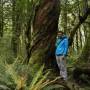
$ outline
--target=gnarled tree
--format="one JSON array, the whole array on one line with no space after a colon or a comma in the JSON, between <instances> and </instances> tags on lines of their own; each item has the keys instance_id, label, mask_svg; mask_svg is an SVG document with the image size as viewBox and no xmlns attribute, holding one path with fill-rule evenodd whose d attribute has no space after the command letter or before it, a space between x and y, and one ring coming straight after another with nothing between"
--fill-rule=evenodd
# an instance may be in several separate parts
<instances>
[{"instance_id":1,"label":"gnarled tree","mask_svg":"<svg viewBox=\"0 0 90 90\"><path fill-rule=\"evenodd\" d=\"M41 67L39 66L43 64L46 62L48 64L45 66L47 66L52 63L54 59L53 57L54 57L53 53L55 44L56 37L58 28L58 23L60 11L60 1L58 0L42 0L39 5L36 9L35 14L33 25L33 37L35 38L32 38L30 52L30 61L32 64L33 65L38 64L37 66Z\"/></svg>"}]
</instances>

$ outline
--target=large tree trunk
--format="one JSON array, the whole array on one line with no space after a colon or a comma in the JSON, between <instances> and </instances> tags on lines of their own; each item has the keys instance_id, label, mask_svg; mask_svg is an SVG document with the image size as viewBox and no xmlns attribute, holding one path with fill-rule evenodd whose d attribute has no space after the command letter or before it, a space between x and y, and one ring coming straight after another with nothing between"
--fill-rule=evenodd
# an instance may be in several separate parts
<instances>
[{"instance_id":1,"label":"large tree trunk","mask_svg":"<svg viewBox=\"0 0 90 90\"><path fill-rule=\"evenodd\" d=\"M88 83L90 86L90 31L88 28L88 36L86 42L86 43L80 56L78 59L78 61L75 69L73 75L76 81L78 81L80 84L81 82ZM81 76L84 75L84 77ZM77 73L77 74L76 75L76 73Z\"/></svg>"},{"instance_id":2,"label":"large tree trunk","mask_svg":"<svg viewBox=\"0 0 90 90\"><path fill-rule=\"evenodd\" d=\"M63 20L62 20L64 32L66 34L68 34L67 27L67 0L64 0L63 10L63 14L62 17L63 15Z\"/></svg>"},{"instance_id":3,"label":"large tree trunk","mask_svg":"<svg viewBox=\"0 0 90 90\"><path fill-rule=\"evenodd\" d=\"M90 29L89 31L90 28L89 28L87 34L88 32L88 37L87 35L85 45L79 58L78 57L78 62L76 63L75 68L73 72L73 76L75 80L79 83L82 83L90 85ZM83 22L84 23L90 13L90 8L88 7L87 6L86 1L88 0L84 1L85 5L84 10L84 15L80 18L78 19L80 19L78 23L73 29L70 36L70 43L69 43L71 46L73 39L73 38L77 30L80 26ZM89 26L90 26L89 24L88 28Z\"/></svg>"},{"instance_id":4,"label":"large tree trunk","mask_svg":"<svg viewBox=\"0 0 90 90\"><path fill-rule=\"evenodd\" d=\"M34 67L36 63L40 68L40 64L41 65L46 63L46 65L49 69L49 65L54 61L55 61L54 54L53 52L55 47L55 43L58 27L58 23L60 11L60 4L59 0L42 0L40 3L40 4L36 9L34 20L33 25L33 37L35 38L32 38L31 45L30 54L31 52L30 57L30 64L34 65ZM38 68L37 66L36 68Z\"/></svg>"},{"instance_id":5,"label":"large tree trunk","mask_svg":"<svg viewBox=\"0 0 90 90\"><path fill-rule=\"evenodd\" d=\"M31 28L34 15L35 9L33 0L29 1L30 0L27 0L27 23L25 24L27 24L25 32L25 36L26 40L25 42L26 48L26 56L27 54L25 61L24 59L24 63L28 63L28 62L30 58L30 48L31 44L30 46L31 42L31 31L32 29Z\"/></svg>"},{"instance_id":6,"label":"large tree trunk","mask_svg":"<svg viewBox=\"0 0 90 90\"><path fill-rule=\"evenodd\" d=\"M83 13L85 14L79 18L79 22L75 25L70 34L69 42L70 40L69 45L70 46L71 46L73 42L73 39L79 27L84 23L88 16L89 14L90 16L90 8L86 8L88 9L84 9L87 11Z\"/></svg>"},{"instance_id":7,"label":"large tree trunk","mask_svg":"<svg viewBox=\"0 0 90 90\"><path fill-rule=\"evenodd\" d=\"M81 55L79 58L79 60L85 61L86 62L90 62L90 31L89 28L87 34L88 32L88 36L84 47Z\"/></svg>"}]
</instances>

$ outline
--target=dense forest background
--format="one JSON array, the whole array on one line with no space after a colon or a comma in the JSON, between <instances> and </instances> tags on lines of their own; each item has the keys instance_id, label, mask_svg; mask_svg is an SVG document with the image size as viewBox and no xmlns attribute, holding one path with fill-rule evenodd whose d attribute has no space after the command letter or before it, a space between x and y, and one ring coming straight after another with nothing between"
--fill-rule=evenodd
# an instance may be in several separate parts
<instances>
[{"instance_id":1,"label":"dense forest background","mask_svg":"<svg viewBox=\"0 0 90 90\"><path fill-rule=\"evenodd\" d=\"M90 90L90 0L0 0L0 90ZM55 58L55 43L57 35L58 30L64 31L64 32L69 38L69 50L67 58L68 79L67 84L63 82L60 79L58 69Z\"/></svg>"}]
</instances>

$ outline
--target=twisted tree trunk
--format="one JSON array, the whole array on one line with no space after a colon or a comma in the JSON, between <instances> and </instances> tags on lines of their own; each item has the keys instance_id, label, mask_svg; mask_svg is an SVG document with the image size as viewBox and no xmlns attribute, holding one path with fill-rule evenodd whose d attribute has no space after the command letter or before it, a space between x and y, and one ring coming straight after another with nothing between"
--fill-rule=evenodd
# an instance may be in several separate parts
<instances>
[{"instance_id":1,"label":"twisted tree trunk","mask_svg":"<svg viewBox=\"0 0 90 90\"><path fill-rule=\"evenodd\" d=\"M60 4L59 0L42 0L40 3L40 4L36 9L34 20L33 25L33 37L35 38L32 38L30 52L30 64L35 65L36 63L38 67L39 66L46 63L47 68L49 64L50 65L53 61L55 61L53 52L55 47L53 46L55 46L55 42L58 28L58 23L60 11Z\"/></svg>"},{"instance_id":2,"label":"twisted tree trunk","mask_svg":"<svg viewBox=\"0 0 90 90\"><path fill-rule=\"evenodd\" d=\"M85 62L89 62L90 64L90 30L88 28L88 34L87 38L86 43L82 52L81 57L80 55L79 60L83 60Z\"/></svg>"},{"instance_id":3,"label":"twisted tree trunk","mask_svg":"<svg viewBox=\"0 0 90 90\"><path fill-rule=\"evenodd\" d=\"M82 17L78 19L80 19L78 23L77 23L73 29L70 34L69 40L70 42L69 41L69 46L71 46L73 42L73 37L74 39L75 34L78 29L85 21L90 14L90 8L87 8L86 11L83 16L80 16Z\"/></svg>"}]
</instances>

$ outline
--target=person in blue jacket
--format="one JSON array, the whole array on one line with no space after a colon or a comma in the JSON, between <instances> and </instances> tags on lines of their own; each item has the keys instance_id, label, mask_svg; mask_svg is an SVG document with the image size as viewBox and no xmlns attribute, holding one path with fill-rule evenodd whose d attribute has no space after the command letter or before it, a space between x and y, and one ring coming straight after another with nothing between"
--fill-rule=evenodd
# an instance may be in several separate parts
<instances>
[{"instance_id":1,"label":"person in blue jacket","mask_svg":"<svg viewBox=\"0 0 90 90\"><path fill-rule=\"evenodd\" d=\"M68 38L62 31L58 31L58 33L55 46L56 46L55 54L57 63L60 71L60 76L65 80L67 80L67 73L66 62L66 58L68 50Z\"/></svg>"}]
</instances>

